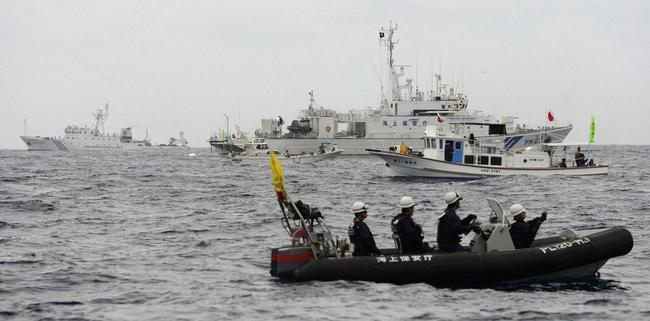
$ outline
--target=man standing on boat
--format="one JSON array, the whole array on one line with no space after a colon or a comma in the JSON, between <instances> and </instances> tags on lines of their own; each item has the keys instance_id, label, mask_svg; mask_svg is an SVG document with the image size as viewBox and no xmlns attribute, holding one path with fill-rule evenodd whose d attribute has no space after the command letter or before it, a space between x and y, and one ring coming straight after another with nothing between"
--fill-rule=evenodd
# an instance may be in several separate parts
<instances>
[{"instance_id":1,"label":"man standing on boat","mask_svg":"<svg viewBox=\"0 0 650 321\"><path fill-rule=\"evenodd\" d=\"M473 213L461 220L458 216L456 212L460 207L460 202L463 198L459 196L456 192L448 192L444 197L447 207L443 214L437 218L439 218L437 238L438 245L441 251L450 253L464 251L464 249L460 244L461 238L461 234L467 234L473 230L478 233L481 231L479 226L470 223L477 218Z\"/></svg>"},{"instance_id":2,"label":"man standing on boat","mask_svg":"<svg viewBox=\"0 0 650 321\"><path fill-rule=\"evenodd\" d=\"M414 213L415 201L410 197L406 196L402 197L399 204L401 208L401 213L396 216L391 222L391 227L396 238L400 247L402 253L423 253L427 251L429 247L427 243L423 242L424 237L422 229L420 225L416 224L412 217Z\"/></svg>"},{"instance_id":3,"label":"man standing on boat","mask_svg":"<svg viewBox=\"0 0 650 321\"><path fill-rule=\"evenodd\" d=\"M530 247L535 238L537 232L542 223L547 219L547 212L542 212L542 216L529 221L524 221L527 215L526 210L521 204L513 204L510 209L510 212L515 222L510 226L510 234L515 248L517 249Z\"/></svg>"},{"instance_id":4,"label":"man standing on boat","mask_svg":"<svg viewBox=\"0 0 650 321\"><path fill-rule=\"evenodd\" d=\"M367 206L362 202L358 201L353 204L352 208L355 218L353 222L348 229L350 240L354 245L353 256L362 256L381 255L380 251L377 247L372 234L364 220L367 216Z\"/></svg>"}]
</instances>

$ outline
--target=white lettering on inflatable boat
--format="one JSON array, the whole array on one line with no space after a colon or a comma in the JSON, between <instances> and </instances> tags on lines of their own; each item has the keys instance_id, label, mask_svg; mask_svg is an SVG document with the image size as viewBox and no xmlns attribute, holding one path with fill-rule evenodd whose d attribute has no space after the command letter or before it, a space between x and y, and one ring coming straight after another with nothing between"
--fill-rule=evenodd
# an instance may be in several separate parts
<instances>
[{"instance_id":1,"label":"white lettering on inflatable boat","mask_svg":"<svg viewBox=\"0 0 650 321\"><path fill-rule=\"evenodd\" d=\"M584 238L577 239L572 241L569 241L557 244L552 246L539 248L544 254L572 247L574 245L581 245L586 244L591 242L588 238L584 237Z\"/></svg>"},{"instance_id":2,"label":"white lettering on inflatable boat","mask_svg":"<svg viewBox=\"0 0 650 321\"><path fill-rule=\"evenodd\" d=\"M432 261L433 257L433 255L404 255L400 256L393 256L385 257L381 256L376 258L377 263L388 263L411 262L415 262Z\"/></svg>"}]
</instances>

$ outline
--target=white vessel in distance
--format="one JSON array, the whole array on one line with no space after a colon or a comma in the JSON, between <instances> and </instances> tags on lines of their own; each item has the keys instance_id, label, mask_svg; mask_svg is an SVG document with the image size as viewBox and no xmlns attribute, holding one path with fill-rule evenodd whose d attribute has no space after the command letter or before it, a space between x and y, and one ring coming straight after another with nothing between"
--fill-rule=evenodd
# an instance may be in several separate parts
<instances>
[{"instance_id":1,"label":"white vessel in distance","mask_svg":"<svg viewBox=\"0 0 650 321\"><path fill-rule=\"evenodd\" d=\"M182 130L179 134L178 138L174 137L170 137L168 144L161 144L157 146L164 147L181 147L185 148L189 147L188 144L188 140L184 137L184 133Z\"/></svg>"},{"instance_id":2,"label":"white vessel in distance","mask_svg":"<svg viewBox=\"0 0 650 321\"><path fill-rule=\"evenodd\" d=\"M491 115L487 115L479 111L468 111L468 97L448 84L443 83L441 74L435 74L432 82L436 86L426 93L413 86L413 79L400 80L405 74L406 65L394 64L393 50L398 42L393 38L398 26L392 26L388 29L380 29L379 34L380 42L386 49L386 57L388 89L385 93L383 82L380 108L365 108L342 113L316 106L313 91L309 91L310 103L307 109L301 111L300 117L287 126L288 133L283 132L283 121L280 116L270 119L262 119L262 128L255 131L256 136L265 138L270 148L295 153L312 150L321 143L336 144L345 150L344 154L366 154L365 149L383 149L403 143L412 146L420 146L420 138L428 126L441 122L448 124L459 124L478 138L490 138L495 141L504 142L506 149L518 149L542 142L550 143L563 141L573 126L549 126L533 129L514 124L517 117L509 116L498 119Z\"/></svg>"},{"instance_id":3,"label":"white vessel in distance","mask_svg":"<svg viewBox=\"0 0 650 321\"><path fill-rule=\"evenodd\" d=\"M537 176L560 175L578 176L597 175L607 175L609 166L605 164L597 164L594 158L587 160L582 153L573 164L565 162L566 156L559 163L556 148L577 145L573 144L558 143L538 144L519 150L505 151L502 144L494 144L463 135L461 131L454 131L443 126L429 126L421 140L424 147L422 155L410 155L404 151L397 152L391 151L369 150L370 154L380 157L386 161L386 165L398 176L413 176L437 178L448 178L469 179L509 175L528 175ZM588 145L586 142L580 145Z\"/></svg>"},{"instance_id":4,"label":"white vessel in distance","mask_svg":"<svg viewBox=\"0 0 650 321\"><path fill-rule=\"evenodd\" d=\"M270 149L266 143L264 138L254 138L249 142L245 143L242 153L232 153L226 156L232 161L237 162L257 162L262 161L268 163L271 157L271 153L277 155L277 159L283 163L288 162L299 164L307 164L335 158L343 152L341 149L332 148L327 151L323 145L322 148L319 152L314 153L314 152L297 155L282 154L278 151Z\"/></svg>"},{"instance_id":5,"label":"white vessel in distance","mask_svg":"<svg viewBox=\"0 0 650 321\"><path fill-rule=\"evenodd\" d=\"M67 125L64 131L64 137L21 136L29 151L56 150L66 151L67 150L133 150L153 147L147 134L143 140L134 140L132 136L132 130L130 127L122 128L119 134L117 133L108 134L104 133L104 123L108 116L108 104L103 108L92 114L95 119L95 123L94 127L71 125Z\"/></svg>"}]
</instances>

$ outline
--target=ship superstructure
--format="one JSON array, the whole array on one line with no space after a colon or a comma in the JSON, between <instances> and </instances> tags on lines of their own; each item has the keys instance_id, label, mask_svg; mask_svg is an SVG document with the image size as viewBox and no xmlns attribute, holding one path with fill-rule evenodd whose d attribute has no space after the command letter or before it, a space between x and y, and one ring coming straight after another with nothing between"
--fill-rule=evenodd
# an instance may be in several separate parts
<instances>
[{"instance_id":1,"label":"ship superstructure","mask_svg":"<svg viewBox=\"0 0 650 321\"><path fill-rule=\"evenodd\" d=\"M283 122L281 117L262 120L262 128L256 131L256 136L264 137L271 148L294 153L313 151L320 143L336 143L348 154L365 154L365 148L382 149L402 143L417 145L427 126L445 123L464 127L475 136L505 142L507 149L517 149L541 142L561 142L572 129L570 125L532 129L514 123L517 117L506 116L499 119L481 112L467 110L469 101L466 95L458 91L451 85L443 82L441 74L434 74L432 79L435 86L426 92L413 87L413 79L405 78L405 71L408 65L395 64L394 49L398 42L395 37L396 26L391 24L388 29L379 29L379 39L386 52L387 88L382 85L381 99L378 108L365 108L342 113L322 107L317 107L313 91L309 91L309 107L301 111L298 119L292 121L287 127L288 132L283 131Z\"/></svg>"}]
</instances>

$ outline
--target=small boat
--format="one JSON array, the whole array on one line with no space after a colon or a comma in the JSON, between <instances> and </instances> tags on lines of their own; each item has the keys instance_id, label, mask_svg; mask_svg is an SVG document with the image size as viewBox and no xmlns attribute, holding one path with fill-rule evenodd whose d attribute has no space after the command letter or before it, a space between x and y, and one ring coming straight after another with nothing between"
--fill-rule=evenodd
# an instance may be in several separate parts
<instances>
[{"instance_id":1,"label":"small boat","mask_svg":"<svg viewBox=\"0 0 650 321\"><path fill-rule=\"evenodd\" d=\"M518 150L510 150L503 147L503 142L485 141L474 138L472 134L465 136L458 127L455 131L446 126L428 126L422 139L424 148L421 154L413 154L402 151L384 151L372 149L366 150L371 154L380 157L386 161L386 165L396 174L402 176L415 176L437 178L469 179L508 175L532 175L537 176L560 175L582 176L591 175L607 175L610 167L606 164L597 164L594 159L586 160L583 155L581 159L569 164L556 160L562 153L557 150L561 147L565 149L570 146L590 145L586 143L541 143Z\"/></svg>"},{"instance_id":2,"label":"small boat","mask_svg":"<svg viewBox=\"0 0 650 321\"><path fill-rule=\"evenodd\" d=\"M232 162L246 162L269 161L272 153L279 157L276 158L284 163L306 164L335 158L343 152L343 150L325 150L323 149L319 152L306 153L297 155L290 155L286 153L282 156L277 150L271 150L266 143L264 138L253 138L252 140L244 145L243 153L237 154L231 154L229 157Z\"/></svg>"},{"instance_id":3,"label":"small boat","mask_svg":"<svg viewBox=\"0 0 650 321\"><path fill-rule=\"evenodd\" d=\"M414 254L401 253L398 248L380 249L381 256L350 257L347 239L334 238L320 211L299 201L292 202L284 187L284 176L278 160L272 155L271 164L275 189L283 215L282 223L292 242L284 246L271 249L270 274L282 280L301 281L317 280L322 281L343 280L380 282L402 284L423 282L437 286L465 286L474 287L500 283L571 281L598 277L598 271L609 259L629 253L633 246L633 238L629 231L620 227L575 232L567 230L553 237L537 239L530 248L515 249L509 231L510 224L499 203L493 199L487 199L491 210L488 221L480 225L482 231L476 234L464 252L443 253L434 246L429 252Z\"/></svg>"},{"instance_id":4,"label":"small boat","mask_svg":"<svg viewBox=\"0 0 650 321\"><path fill-rule=\"evenodd\" d=\"M184 137L184 133L182 130L179 134L178 138L174 137L170 137L168 144L160 144L157 146L162 147L176 147L189 148L188 144L188 140Z\"/></svg>"}]
</instances>

